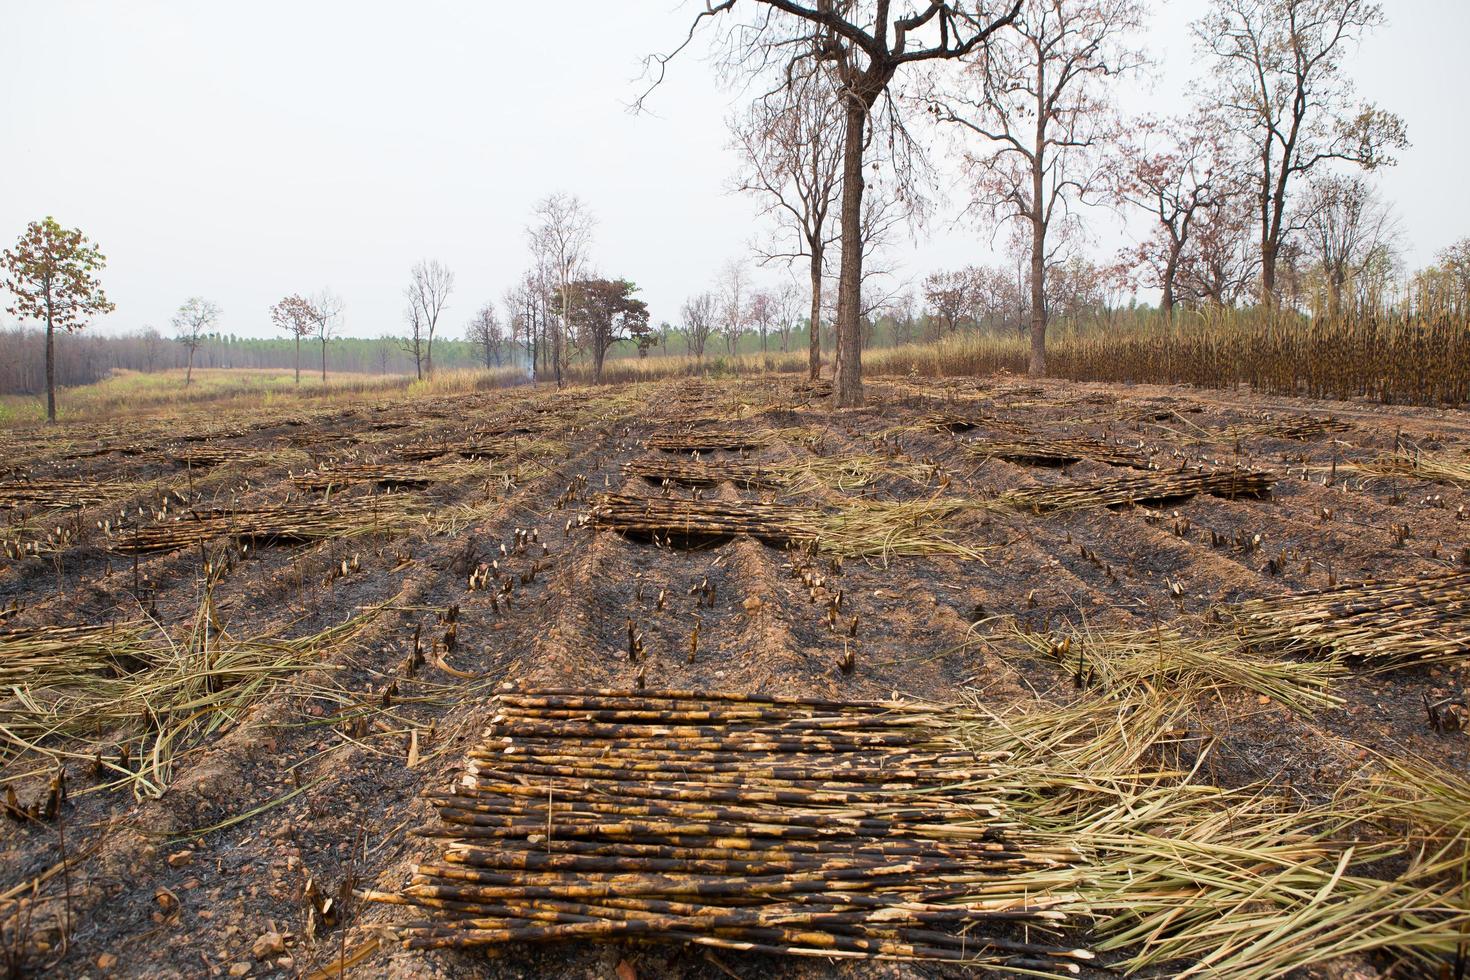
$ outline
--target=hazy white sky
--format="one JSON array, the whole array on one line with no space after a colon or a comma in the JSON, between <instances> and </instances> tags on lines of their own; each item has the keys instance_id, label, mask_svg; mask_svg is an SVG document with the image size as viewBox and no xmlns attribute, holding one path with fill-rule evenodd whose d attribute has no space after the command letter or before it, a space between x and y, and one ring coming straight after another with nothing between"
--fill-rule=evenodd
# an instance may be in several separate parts
<instances>
[{"instance_id":1,"label":"hazy white sky","mask_svg":"<svg viewBox=\"0 0 1470 980\"><path fill-rule=\"evenodd\" d=\"M347 300L346 333L365 337L400 331L407 270L419 258L438 258L455 270L458 284L446 316L453 336L481 303L498 298L527 264L524 231L534 201L556 189L580 194L598 217L594 258L600 271L639 282L656 320L675 319L683 297L709 285L726 259L743 255L755 230L753 202L726 192L732 168L723 121L738 94L720 90L697 49L674 65L648 116L629 116L625 105L638 93L641 56L678 43L693 8L676 0L571 0L553 3L304 1L237 4L154 0L7 0L0 39L0 241L13 242L28 221L48 214L93 236L110 259L103 281L118 310L102 324L108 331L167 324L178 303L197 293L221 304L225 331L269 336L268 306L284 294L332 287ZM1350 65L1361 94L1404 116L1414 145L1378 183L1400 209L1414 264L1470 231L1470 196L1465 189L1470 97L1470 0L1383 0L1390 24L1364 44ZM1188 27L1205 0L1159 2L1146 44L1161 63L1158 84L1128 101L1155 113L1183 108L1196 60ZM907 274L990 259L989 235L943 217L899 257ZM1123 235L1100 217L1103 243Z\"/></svg>"}]
</instances>

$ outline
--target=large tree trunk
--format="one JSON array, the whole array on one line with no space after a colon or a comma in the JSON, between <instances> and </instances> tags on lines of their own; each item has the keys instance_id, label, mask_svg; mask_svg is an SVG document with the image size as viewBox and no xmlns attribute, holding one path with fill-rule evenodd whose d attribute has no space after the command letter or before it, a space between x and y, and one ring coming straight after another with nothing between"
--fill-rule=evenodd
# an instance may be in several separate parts
<instances>
[{"instance_id":1,"label":"large tree trunk","mask_svg":"<svg viewBox=\"0 0 1470 980\"><path fill-rule=\"evenodd\" d=\"M1035 378L1046 374L1045 341L1047 318L1045 299L1045 263L1046 227L1044 222L1038 218L1032 218L1032 244L1030 286L1031 300L1030 323L1030 355L1027 373ZM1037 185L1041 181L1038 174Z\"/></svg>"},{"instance_id":2,"label":"large tree trunk","mask_svg":"<svg viewBox=\"0 0 1470 980\"><path fill-rule=\"evenodd\" d=\"M327 380L327 341L323 339L321 345L321 372L322 382L325 387Z\"/></svg>"},{"instance_id":3,"label":"large tree trunk","mask_svg":"<svg viewBox=\"0 0 1470 980\"><path fill-rule=\"evenodd\" d=\"M298 387L300 383L300 334L297 332L295 340L295 383Z\"/></svg>"},{"instance_id":4,"label":"large tree trunk","mask_svg":"<svg viewBox=\"0 0 1470 980\"><path fill-rule=\"evenodd\" d=\"M1174 288L1174 281L1177 273L1178 257L1178 250L1174 249L1167 262L1163 278L1161 304L1166 320L1173 323L1176 303Z\"/></svg>"},{"instance_id":5,"label":"large tree trunk","mask_svg":"<svg viewBox=\"0 0 1470 980\"><path fill-rule=\"evenodd\" d=\"M47 424L54 424L56 420L55 375L54 328L52 317L48 309L46 321L45 356L45 368L47 395Z\"/></svg>"},{"instance_id":6,"label":"large tree trunk","mask_svg":"<svg viewBox=\"0 0 1470 980\"><path fill-rule=\"evenodd\" d=\"M821 351L820 328L822 292L822 253L820 248L814 248L810 271L811 287L811 306L809 326L809 377L813 382L820 378Z\"/></svg>"},{"instance_id":7,"label":"large tree trunk","mask_svg":"<svg viewBox=\"0 0 1470 980\"><path fill-rule=\"evenodd\" d=\"M186 369L186 388L191 384L192 376L192 367L195 351L194 345L188 348L188 353Z\"/></svg>"},{"instance_id":8,"label":"large tree trunk","mask_svg":"<svg viewBox=\"0 0 1470 980\"><path fill-rule=\"evenodd\" d=\"M850 94L846 117L843 163L843 189L841 205L841 252L833 380L834 402L839 408L862 405L863 395L860 355L859 316L861 308L861 279L862 265L861 210L864 186L863 167L863 147L867 109L855 96Z\"/></svg>"},{"instance_id":9,"label":"large tree trunk","mask_svg":"<svg viewBox=\"0 0 1470 980\"><path fill-rule=\"evenodd\" d=\"M1263 238L1261 249L1260 300L1262 306L1267 309L1273 309L1276 304L1276 271L1277 251L1275 243Z\"/></svg>"}]
</instances>

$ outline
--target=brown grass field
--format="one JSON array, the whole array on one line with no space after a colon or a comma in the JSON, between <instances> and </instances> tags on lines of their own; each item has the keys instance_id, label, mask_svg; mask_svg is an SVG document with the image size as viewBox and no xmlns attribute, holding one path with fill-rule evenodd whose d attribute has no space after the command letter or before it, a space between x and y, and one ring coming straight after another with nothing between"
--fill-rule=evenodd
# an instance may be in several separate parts
<instances>
[{"instance_id":1,"label":"brown grass field","mask_svg":"<svg viewBox=\"0 0 1470 980\"><path fill-rule=\"evenodd\" d=\"M122 423L93 419L0 431L0 946L10 975L291 976L926 976L997 971L1175 976L1211 961L1220 976L1456 976L1468 955L1466 658L1470 653L1470 419L1459 411L1168 387L1011 378L870 378L868 407L842 411L791 375L716 381L684 378L601 388L356 392L279 404L167 405ZM975 925L962 955L930 962L943 928L863 926L893 943L881 959L812 944L857 925L797 917L743 933L694 930L689 911L507 916L479 910L482 949L419 939L453 934L454 910L409 903L416 866L435 863L449 841L435 797L457 784L489 730L506 735L505 684L530 689L711 692L928 706L940 721L923 745L984 760L986 775L947 789L939 839L989 806L984 840L1018 840L1073 856L993 887L1005 909L1063 913ZM509 780L536 791L510 809L551 826L562 776L521 774ZM979 885L951 867L946 891L882 879L905 901L944 905ZM633 764L661 734L632 732L597 757ZM575 712L549 715L544 740L594 729ZM673 750L645 781L699 780ZM727 907L759 908L753 871ZM839 827L844 813L814 801L815 827ZM1019 948L1089 949L1091 959ZM604 920L644 917L637 932Z\"/></svg>"}]
</instances>

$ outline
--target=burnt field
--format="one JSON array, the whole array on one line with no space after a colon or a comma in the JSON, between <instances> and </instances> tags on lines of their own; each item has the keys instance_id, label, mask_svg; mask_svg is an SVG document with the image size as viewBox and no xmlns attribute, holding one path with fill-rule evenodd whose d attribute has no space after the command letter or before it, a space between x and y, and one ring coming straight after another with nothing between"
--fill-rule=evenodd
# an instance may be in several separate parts
<instances>
[{"instance_id":1,"label":"burnt field","mask_svg":"<svg viewBox=\"0 0 1470 980\"><path fill-rule=\"evenodd\" d=\"M1 938L12 974L570 976L934 975L955 961L1048 973L1122 966L1167 976L1236 941L1227 975L1372 976L1405 958L1396 976L1456 967L1452 936L1470 914L1452 868L1464 855L1466 653L1470 653L1470 423L1461 412L1165 388L995 379L870 381L867 408L835 411L821 388L777 378L557 390L541 387L273 415L259 410L0 436ZM1218 828L1193 809L1160 817L1140 839L1233 843L1238 894L1159 873L1188 860L1077 819L1184 785L1210 787ZM644 758L646 783L681 778L723 807L705 830L658 830L652 818L696 820L682 802L629 815L596 780ZM943 785L942 797L830 796L829 758L878 746L881 765L934 764L904 786ZM845 885L820 891L827 917L749 884L718 894L669 886L677 868L590 844L608 837L658 851L702 880L812 881L840 865ZM965 852L938 823L1017 856L985 886L996 905L949 920L936 907L966 903ZM732 831L775 785L772 799L821 828L857 820L851 837ZM563 862L507 863L496 847L547 843L525 827L557 816L589 845ZM474 894L414 874L449 848L503 892ZM883 834L917 850L902 877L860 857L880 815ZM614 901L531 888L665 876ZM1201 939L1188 908L1234 924L1246 906L1275 923ZM546 758L497 778L492 748L520 737ZM854 909L898 905L917 918L891 927ZM810 767L799 777L757 771L783 751ZM1109 884L1159 874L1145 900ZM1279 932L1307 934L1319 956L1286 950ZM445 797L479 777L478 803ZM766 858L734 861L732 836ZM1064 808L1069 793L1113 795ZM774 730L770 748L741 743ZM1375 898L1376 880L1405 884Z\"/></svg>"}]
</instances>

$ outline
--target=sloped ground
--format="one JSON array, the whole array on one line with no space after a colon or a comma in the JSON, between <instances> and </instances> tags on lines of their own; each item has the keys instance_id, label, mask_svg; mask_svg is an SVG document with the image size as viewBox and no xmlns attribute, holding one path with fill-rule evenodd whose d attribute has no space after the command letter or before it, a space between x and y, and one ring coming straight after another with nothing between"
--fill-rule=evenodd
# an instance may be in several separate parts
<instances>
[{"instance_id":1,"label":"sloped ground","mask_svg":"<svg viewBox=\"0 0 1470 980\"><path fill-rule=\"evenodd\" d=\"M362 615L355 633L321 647L238 717L179 748L166 793L137 799L118 774L141 760L117 754L128 727L43 743L65 769L69 795L59 821L6 820L0 827L0 863L10 957L20 971L66 975L296 975L352 958L352 974L404 976L680 976L931 975L929 967L761 958L660 948L575 946L424 955L373 943L399 910L353 902L343 883L395 889L433 846L410 832L433 816L418 794L449 781L488 722L487 696L500 684L717 689L846 698L905 694L946 701L971 688L988 704L1073 696L1069 672L1021 653L1009 624L1139 626L1204 614L1221 604L1373 576L1425 573L1452 566L1470 541L1470 495L1455 486L1402 477L1368 479L1348 468L1409 441L1425 447L1470 448L1470 421L1461 412L1386 408L1146 386L1120 387L998 378L939 384L893 378L871 381L869 407L839 412L785 380L674 382L631 388L517 391L346 408L314 416L168 419L126 431L12 434L4 447L12 477L119 480L126 496L69 512L8 511L13 556L40 542L42 557L0 557L0 608L5 628L107 622L149 615L176 639L186 634L203 601L208 562L217 624L234 636L310 636ZM858 490L815 485L795 499L830 507L850 496L902 501L942 493L983 498L1025 484L1136 475L1087 460L1058 470L985 459L965 450L976 440L1016 435L1120 437L1159 449L1158 460L1239 463L1273 469L1279 482L1268 500L1198 497L1159 508L957 516L947 532L985 550L983 558L811 559L743 537L687 548L624 538L586 523L591 497L602 490L737 500L774 496L724 483L702 490L658 487L621 471L624 463L655 454L645 441L703 420L758 436L761 448L703 455L773 464L874 455L938 467L929 486L887 475ZM1465 736L1430 732L1422 703L1466 688L1462 664L1349 677L1337 690L1346 705L1305 719L1249 695L1201 710L1199 725L1220 739L1213 778L1234 785L1267 779L1319 798L1353 777L1365 747L1467 771ZM500 458L443 457L463 465L449 481L399 488L432 518L316 543L214 544L133 559L106 550L171 494L171 516L216 505L237 509L293 502L372 513L377 487L297 490L290 473L332 462L400 463L425 446L475 446ZM43 799L57 762L10 747L1 776L22 806ZM1264 422L1312 413L1350 424L1301 439L1260 431ZM206 467L179 466L186 445L244 452ZM960 433L923 423L934 412L991 420ZM643 636L644 660L628 659L629 619ZM21 709L15 697L0 701L0 723ZM838 629L827 610L841 590ZM478 570L488 586L466 588Z\"/></svg>"}]
</instances>

